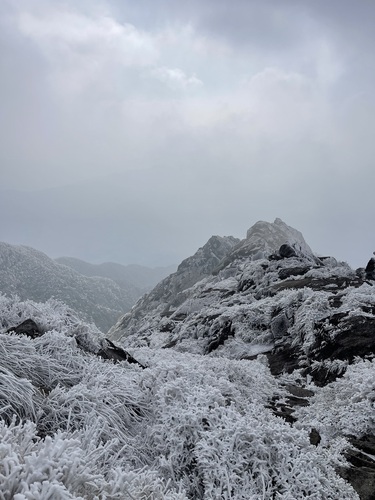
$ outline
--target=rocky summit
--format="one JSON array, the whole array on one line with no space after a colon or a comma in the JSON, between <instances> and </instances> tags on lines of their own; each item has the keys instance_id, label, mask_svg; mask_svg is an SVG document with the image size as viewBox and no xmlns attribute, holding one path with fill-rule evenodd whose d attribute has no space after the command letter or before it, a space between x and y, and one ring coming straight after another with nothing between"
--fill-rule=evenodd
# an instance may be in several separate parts
<instances>
[{"instance_id":1,"label":"rocky summit","mask_svg":"<svg viewBox=\"0 0 375 500\"><path fill-rule=\"evenodd\" d=\"M319 257L313 253L299 232L277 219L274 223L258 222L247 233L246 239L236 243L234 239L214 237L192 257L181 264L177 272L164 280L150 293L144 296L109 332L110 337L132 347L145 346L167 348L234 359L252 359L261 354L266 354L272 373L279 374L301 368L319 384L324 384L345 372L345 367L358 356L372 355L375 351L375 337L372 333L375 325L375 305L374 282L368 279L365 272L352 270L347 264L330 257Z\"/></svg>"}]
</instances>

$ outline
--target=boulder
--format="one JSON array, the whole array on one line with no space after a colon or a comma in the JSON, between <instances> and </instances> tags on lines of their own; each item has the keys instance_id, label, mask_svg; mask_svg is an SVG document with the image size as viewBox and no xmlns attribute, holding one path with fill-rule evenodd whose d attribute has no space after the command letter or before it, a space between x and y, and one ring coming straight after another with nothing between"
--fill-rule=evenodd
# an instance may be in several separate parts
<instances>
[{"instance_id":1,"label":"boulder","mask_svg":"<svg viewBox=\"0 0 375 500\"><path fill-rule=\"evenodd\" d=\"M142 368L146 367L139 362L129 353L123 349L117 346L108 339L106 337L102 342L102 348L98 351L97 355L105 359L111 360L115 362L115 363L123 361L127 361L129 363L136 364Z\"/></svg>"},{"instance_id":2,"label":"boulder","mask_svg":"<svg viewBox=\"0 0 375 500\"><path fill-rule=\"evenodd\" d=\"M279 249L279 253L280 257L285 258L296 257L297 255L295 250L291 245L284 243L286 244L281 245Z\"/></svg>"},{"instance_id":3,"label":"boulder","mask_svg":"<svg viewBox=\"0 0 375 500\"><path fill-rule=\"evenodd\" d=\"M341 476L342 477L351 484L358 494L361 500L375 500L375 494L375 435L368 434L359 438L349 437L348 439L354 448L349 449L346 454L350 467L345 468L341 467L338 471Z\"/></svg>"},{"instance_id":4,"label":"boulder","mask_svg":"<svg viewBox=\"0 0 375 500\"><path fill-rule=\"evenodd\" d=\"M366 279L373 280L375 280L375 259L373 256L368 262L366 267L365 269L365 273Z\"/></svg>"},{"instance_id":5,"label":"boulder","mask_svg":"<svg viewBox=\"0 0 375 500\"><path fill-rule=\"evenodd\" d=\"M42 336L44 333L40 328L35 322L35 321L31 319L27 319L18 325L10 328L7 331L7 333L13 333L25 335L34 339L35 338Z\"/></svg>"},{"instance_id":6,"label":"boulder","mask_svg":"<svg viewBox=\"0 0 375 500\"><path fill-rule=\"evenodd\" d=\"M312 428L309 434L309 439L311 444L315 446L318 446L321 441L321 437L318 431L314 428Z\"/></svg>"}]
</instances>

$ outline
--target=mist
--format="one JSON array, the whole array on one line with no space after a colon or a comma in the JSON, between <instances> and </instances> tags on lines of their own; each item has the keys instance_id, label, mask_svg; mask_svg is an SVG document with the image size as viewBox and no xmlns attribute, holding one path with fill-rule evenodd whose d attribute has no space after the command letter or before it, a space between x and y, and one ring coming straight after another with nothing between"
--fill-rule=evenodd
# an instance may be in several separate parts
<instances>
[{"instance_id":1,"label":"mist","mask_svg":"<svg viewBox=\"0 0 375 500\"><path fill-rule=\"evenodd\" d=\"M355 266L364 266L375 248L372 231L374 170L372 164L375 146L372 137L375 119L373 47L375 42L372 24L375 7L371 2L312 2L240 1L174 2L166 1L112 2L46 2L4 1L0 8L0 114L0 240L32 246L54 257L69 255L93 262L113 261L154 266L174 264L195 252L213 234L244 237L248 228L259 220L273 221L277 216L302 232L312 249L321 254L330 254Z\"/></svg>"}]
</instances>

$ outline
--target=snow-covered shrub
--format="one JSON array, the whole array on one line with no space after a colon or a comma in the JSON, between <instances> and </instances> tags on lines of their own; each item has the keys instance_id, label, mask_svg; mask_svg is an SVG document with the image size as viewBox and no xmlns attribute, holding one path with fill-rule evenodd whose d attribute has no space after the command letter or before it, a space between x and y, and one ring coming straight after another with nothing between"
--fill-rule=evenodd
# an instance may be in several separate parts
<instances>
[{"instance_id":1,"label":"snow-covered shrub","mask_svg":"<svg viewBox=\"0 0 375 500\"><path fill-rule=\"evenodd\" d=\"M19 297L15 296L10 297L0 294L0 326L5 329L19 324L29 318L33 319L43 331L57 330L64 333L67 333L82 323L75 312L64 303L55 299L51 299L43 303L36 303L30 300L21 301ZM94 325L90 325L91 335L99 334L99 330Z\"/></svg>"},{"instance_id":2,"label":"snow-covered shrub","mask_svg":"<svg viewBox=\"0 0 375 500\"><path fill-rule=\"evenodd\" d=\"M63 334L58 332L49 332L41 337L33 340L25 336L4 334L0 335L0 365L10 370L19 377L26 377L35 387L45 391L49 391L59 383L68 386L76 385L81 379L88 360L82 355L82 351L78 348L74 339L67 337Z\"/></svg>"},{"instance_id":3,"label":"snow-covered shrub","mask_svg":"<svg viewBox=\"0 0 375 500\"><path fill-rule=\"evenodd\" d=\"M363 434L375 432L375 361L363 360L359 361L347 367L347 371L342 377L322 388L311 399L310 406L298 409L298 420L307 427L315 427L327 442L341 435L347 435L362 436Z\"/></svg>"},{"instance_id":4,"label":"snow-covered shrub","mask_svg":"<svg viewBox=\"0 0 375 500\"><path fill-rule=\"evenodd\" d=\"M326 456L314 447L310 445L306 434L293 429L281 419L273 416L266 410L255 405L243 416L236 415L234 409L228 408L220 414L220 419L207 429L196 446L197 468L201 469L205 488L205 498L240 499L268 499L272 498L287 499L308 498L313 499L342 498L355 498L343 480L337 477L332 466Z\"/></svg>"},{"instance_id":5,"label":"snow-covered shrub","mask_svg":"<svg viewBox=\"0 0 375 500\"><path fill-rule=\"evenodd\" d=\"M187 500L182 489L178 491L173 489L154 471L145 469L131 471L112 464L111 471L103 471L102 465L111 454L116 458L111 442L104 446L89 439L92 435L87 435L85 440L77 433L73 437L66 433L58 432L52 437L41 439L37 436L35 425L30 422L16 425L14 421L8 426L0 421L0 500L53 500L80 499L113 500L117 499L162 500Z\"/></svg>"},{"instance_id":6,"label":"snow-covered shrub","mask_svg":"<svg viewBox=\"0 0 375 500\"><path fill-rule=\"evenodd\" d=\"M37 393L31 383L26 379L15 376L11 371L4 367L0 366L0 418L10 421L15 415L20 419L35 419L36 413L34 398Z\"/></svg>"},{"instance_id":7,"label":"snow-covered shrub","mask_svg":"<svg viewBox=\"0 0 375 500\"><path fill-rule=\"evenodd\" d=\"M0 485L0 500L34 500L80 498L89 500L122 499L159 500L213 499L291 499L301 498L341 500L358 498L349 485L335 474L333 467L339 463L346 443L337 439L331 440L328 446L313 447L309 442L309 428L330 428L334 410L319 427L307 409L299 429L274 416L269 406L273 398L286 398L286 391L270 373L266 363L259 361L240 361L219 357L206 357L164 349L139 348L132 353L147 369L124 362L115 365L81 349L78 345L76 334L82 334L94 352L98 341L97 331L86 325L65 320L62 311L46 306L44 319L43 306L26 301L24 315L21 302L0 299L1 320L5 330L6 322L37 317L48 331L41 337L32 339L14 334L0 333ZM373 387L371 377L373 366L357 371L352 366L348 373L352 381L347 394L340 385L335 386L339 398L350 399L351 409L364 415L363 429L371 429L370 413ZM272 314L272 304L269 298L262 302L251 301L251 321L262 320ZM305 291L284 291L279 304L292 305ZM349 429L350 415L337 402L347 424L340 429ZM319 394L318 390L313 406L319 416ZM31 311L40 307L40 316L32 316ZM357 402L353 394L363 394Z\"/></svg>"},{"instance_id":8,"label":"snow-covered shrub","mask_svg":"<svg viewBox=\"0 0 375 500\"><path fill-rule=\"evenodd\" d=\"M5 500L18 499L16 500L31 499L40 500L78 498L70 493L75 490L83 489L84 483L94 477L85 471L83 459L84 455L83 450L79 448L77 440L67 438L61 434L41 440L37 437L35 425L30 422L16 425L14 421L9 427L0 421L0 436L1 440L0 451L0 499Z\"/></svg>"},{"instance_id":9,"label":"snow-covered shrub","mask_svg":"<svg viewBox=\"0 0 375 500\"><path fill-rule=\"evenodd\" d=\"M81 381L71 387L64 387L60 385L53 389L45 398L43 405L44 411L38 422L38 427L45 433L52 434L58 431L63 424L66 430L73 432L78 429L89 427L94 422L100 421L100 435L98 439L104 443L116 437L123 444L127 443L130 437L137 433L140 420L146 416L149 411L142 392L137 381L137 376L128 370L109 363L93 360L93 362L86 365Z\"/></svg>"},{"instance_id":10,"label":"snow-covered shrub","mask_svg":"<svg viewBox=\"0 0 375 500\"><path fill-rule=\"evenodd\" d=\"M274 416L266 407L272 395L283 392L265 366L257 362L243 362L209 358L202 365L201 358L187 355L164 353L160 351L152 354L147 363L158 363L151 372L156 378L152 389L153 393L154 419L148 430L154 465L176 486L182 483L190 498L200 499L267 499L271 498L290 499L302 498L321 499L356 499L356 494L335 472L333 467L338 462L326 450L310 445L307 431L294 429L282 419ZM142 351L137 351L138 358Z\"/></svg>"}]
</instances>

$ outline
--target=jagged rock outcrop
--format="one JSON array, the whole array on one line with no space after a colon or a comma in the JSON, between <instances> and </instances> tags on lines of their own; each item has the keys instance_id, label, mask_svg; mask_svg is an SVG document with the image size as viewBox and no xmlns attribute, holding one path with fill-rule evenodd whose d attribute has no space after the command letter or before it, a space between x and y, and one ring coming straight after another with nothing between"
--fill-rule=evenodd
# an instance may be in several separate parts
<instances>
[{"instance_id":1,"label":"jagged rock outcrop","mask_svg":"<svg viewBox=\"0 0 375 500\"><path fill-rule=\"evenodd\" d=\"M149 293L139 300L130 313L123 316L114 327L112 327L108 335L114 339L118 339L129 334L129 332L136 332L138 318L157 309L159 310L161 315L165 317L171 316L175 310L184 302L187 296L185 292L205 277L209 276L222 260L239 241L239 240L233 237L228 237L212 236L204 246L199 249L194 255L184 260L178 267L177 272L164 279Z\"/></svg>"},{"instance_id":2,"label":"jagged rock outcrop","mask_svg":"<svg viewBox=\"0 0 375 500\"><path fill-rule=\"evenodd\" d=\"M112 360L116 363L122 361L126 361L132 364L136 364L142 368L146 368L129 353L106 338L104 338L101 343L101 348L96 354L104 359Z\"/></svg>"},{"instance_id":3,"label":"jagged rock outcrop","mask_svg":"<svg viewBox=\"0 0 375 500\"><path fill-rule=\"evenodd\" d=\"M302 233L284 223L281 219L278 218L272 223L260 221L253 225L247 232L246 238L237 244L229 254L222 261L218 269L223 269L235 260L249 258L253 260L258 260L277 253L279 258L284 258L298 255L303 256L308 260L315 260L314 254L304 239Z\"/></svg>"},{"instance_id":4,"label":"jagged rock outcrop","mask_svg":"<svg viewBox=\"0 0 375 500\"><path fill-rule=\"evenodd\" d=\"M145 317L148 312L158 310L163 318L172 316L176 319L184 319L184 313L176 314L177 309L185 302L189 295L186 291L204 278L212 275L229 276L236 272L236 266L231 264L240 261L258 261L277 253L279 259L285 259L288 246L292 251L299 262L304 262L306 271L318 261L300 232L284 223L281 219L277 218L273 223L259 221L247 231L246 238L241 241L235 238L214 236L191 257L184 260L178 268L177 272L164 280L153 290L139 301L132 311L119 320L117 324L112 327L109 333L110 337L116 339L131 335L137 331L139 319ZM161 327L164 331L169 329L168 322ZM277 252L283 247L281 254ZM235 292L229 290L230 294Z\"/></svg>"},{"instance_id":5,"label":"jagged rock outcrop","mask_svg":"<svg viewBox=\"0 0 375 500\"><path fill-rule=\"evenodd\" d=\"M215 237L193 257L183 262L179 267L178 272L165 280L146 296L112 328L108 337L120 340L128 345L172 348L183 351L242 359L252 359L260 354L266 354L273 375L292 372L298 369L309 375L319 384L323 385L344 374L346 366L358 356L374 355L375 347L372 332L375 325L375 302L372 283L361 277L345 263L338 262L333 258L318 258L309 247L301 234L277 218L274 223L257 222L248 232L246 239L236 244L233 239L212 258L212 246L224 242ZM205 273L206 277L198 281Z\"/></svg>"}]
</instances>

